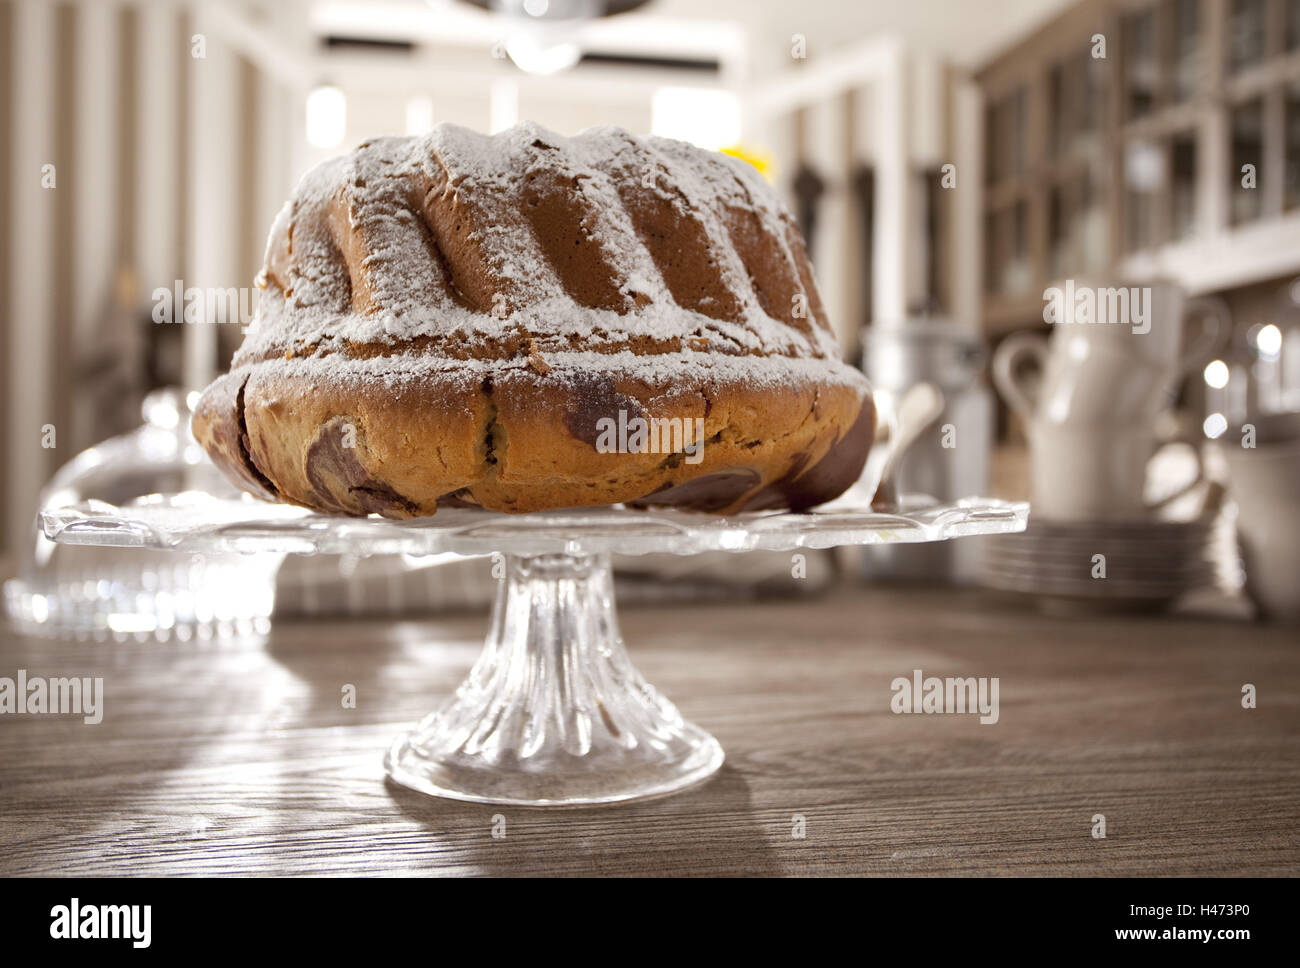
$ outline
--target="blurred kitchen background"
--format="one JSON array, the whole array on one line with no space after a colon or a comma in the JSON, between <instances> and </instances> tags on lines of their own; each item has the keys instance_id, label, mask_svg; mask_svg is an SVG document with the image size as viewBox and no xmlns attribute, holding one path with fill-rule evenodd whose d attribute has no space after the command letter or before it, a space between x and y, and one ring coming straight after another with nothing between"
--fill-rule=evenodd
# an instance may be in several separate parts
<instances>
[{"instance_id":1,"label":"blurred kitchen background","mask_svg":"<svg viewBox=\"0 0 1300 968\"><path fill-rule=\"evenodd\" d=\"M677 137L748 158L783 192L806 231L822 294L846 350L892 400L923 379L944 391L945 417L964 434L957 448L918 453L912 484L943 499L981 492L1021 499L1031 492L1025 423L993 392L987 369L999 342L1043 324L1043 289L1061 277L1174 282L1188 296L1217 295L1230 321L1210 357L1172 388L1170 417L1207 445L1252 418L1300 411L1300 40L1300 0L911 0L905 3L766 0L136 0L0 0L0 279L5 418L0 427L5 575L30 570L34 512L54 471L90 446L138 427L148 394L155 428L180 440L160 461L184 464L184 397L224 368L241 337L240 319L218 312L192 324L159 323L156 290L248 288L260 265L267 228L303 170L374 135L422 132L441 120L494 131L526 118L566 134L600 123ZM913 557L871 554L847 567L872 576L978 580L981 565L932 548ZM136 436L107 458L64 473L65 493L100 497L85 476L119 473L150 443ZM1182 515L1199 520L1218 512L1227 479L1187 496ZM1193 568L1160 579L1177 591L1206 576ZM1017 562L989 584L1014 591ZM1285 419L1269 425L1280 441L1293 435ZM1300 545L1295 516L1277 526ZM308 599L335 601L316 580ZM1210 528L1176 541L1210 542Z\"/></svg>"}]
</instances>

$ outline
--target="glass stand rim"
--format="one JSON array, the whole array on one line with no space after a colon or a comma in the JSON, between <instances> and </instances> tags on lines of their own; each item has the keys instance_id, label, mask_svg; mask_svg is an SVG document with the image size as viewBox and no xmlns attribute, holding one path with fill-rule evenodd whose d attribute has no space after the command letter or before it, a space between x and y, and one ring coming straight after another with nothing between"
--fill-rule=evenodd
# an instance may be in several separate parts
<instances>
[{"instance_id":1,"label":"glass stand rim","mask_svg":"<svg viewBox=\"0 0 1300 968\"><path fill-rule=\"evenodd\" d=\"M268 552L479 556L500 553L506 565L483 652L456 694L388 748L384 770L395 783L429 795L485 803L538 806L601 804L663 796L697 785L720 769L725 755L714 737L685 719L631 664L617 626L610 554L788 551L864 544L925 542L1025 530L1028 504L973 497L945 504L906 499L890 513L870 508L870 495L852 493L808 513L755 512L728 517L680 511L637 511L615 507L515 516L454 509L415 522L331 517L288 506L188 492L147 497L123 508L93 501L42 510L39 520L46 537L58 543L162 549L183 552Z\"/></svg>"}]
</instances>

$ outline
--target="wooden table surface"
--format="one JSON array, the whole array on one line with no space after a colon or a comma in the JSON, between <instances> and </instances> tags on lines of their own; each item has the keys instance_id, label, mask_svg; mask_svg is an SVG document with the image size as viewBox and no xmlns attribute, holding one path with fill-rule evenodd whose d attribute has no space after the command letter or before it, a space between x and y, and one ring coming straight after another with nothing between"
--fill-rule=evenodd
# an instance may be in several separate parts
<instances>
[{"instance_id":1,"label":"wooden table surface","mask_svg":"<svg viewBox=\"0 0 1300 968\"><path fill-rule=\"evenodd\" d=\"M645 675L726 747L728 763L709 783L673 798L597 809L544 810L482 806L430 799L384 782L379 760L390 739L454 688L477 655L486 616L467 615L422 622L280 623L265 641L98 644L25 639L0 627L0 674L104 676L107 714L97 727L69 717L0 715L0 874L614 874L618 875L947 874L1300 874L1300 643L1293 629L1189 618L1050 618L971 591L955 592L876 586L801 601L624 610L621 621L633 657ZM972 716L894 715L889 684L917 667L927 675L998 676L1001 721L983 726ZM1241 708L1244 683L1258 688L1258 709ZM357 709L341 707L344 683L357 686ZM1098 812L1106 817L1106 839L1090 835ZM491 835L496 813L505 816L505 838ZM793 837L795 815L805 817L806 837Z\"/></svg>"}]
</instances>

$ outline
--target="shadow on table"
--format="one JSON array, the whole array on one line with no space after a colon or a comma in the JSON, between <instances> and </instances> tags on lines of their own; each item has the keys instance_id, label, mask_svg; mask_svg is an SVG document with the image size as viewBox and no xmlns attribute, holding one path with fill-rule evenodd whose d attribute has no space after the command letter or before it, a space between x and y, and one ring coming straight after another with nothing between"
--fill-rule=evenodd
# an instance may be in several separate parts
<instances>
[{"instance_id":1,"label":"shadow on table","mask_svg":"<svg viewBox=\"0 0 1300 968\"><path fill-rule=\"evenodd\" d=\"M389 720L395 711L407 711L412 722L423 716L439 697L450 694L464 675L476 645L466 649L448 629L423 622L343 619L327 623L288 623L272 629L265 646L268 673L292 676L294 689L284 713L284 726L357 725ZM344 687L352 691L354 706L344 704Z\"/></svg>"},{"instance_id":2,"label":"shadow on table","mask_svg":"<svg viewBox=\"0 0 1300 968\"><path fill-rule=\"evenodd\" d=\"M453 858L442 852L432 873L454 872L492 876L538 876L624 875L641 876L722 875L750 876L783 872L759 821L753 818L749 786L741 773L726 765L701 786L659 799L594 807L533 808L469 803L428 797L386 779L386 789L401 812L433 835L454 836ZM724 838L717 835L716 821L719 816L736 818Z\"/></svg>"}]
</instances>

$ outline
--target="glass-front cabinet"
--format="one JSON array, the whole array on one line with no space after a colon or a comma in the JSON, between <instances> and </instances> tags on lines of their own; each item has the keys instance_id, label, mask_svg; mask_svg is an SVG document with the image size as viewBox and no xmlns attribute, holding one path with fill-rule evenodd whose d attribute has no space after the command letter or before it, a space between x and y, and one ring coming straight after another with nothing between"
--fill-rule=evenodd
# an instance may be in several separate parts
<instances>
[{"instance_id":1,"label":"glass-front cabinet","mask_svg":"<svg viewBox=\"0 0 1300 968\"><path fill-rule=\"evenodd\" d=\"M1209 243L1239 248L1261 244L1259 231L1295 218L1294 250L1300 261L1300 0L1082 0L978 73L985 98L985 326L995 332L1027 326L1041 311L1041 290L1057 278L1112 269Z\"/></svg>"}]
</instances>

